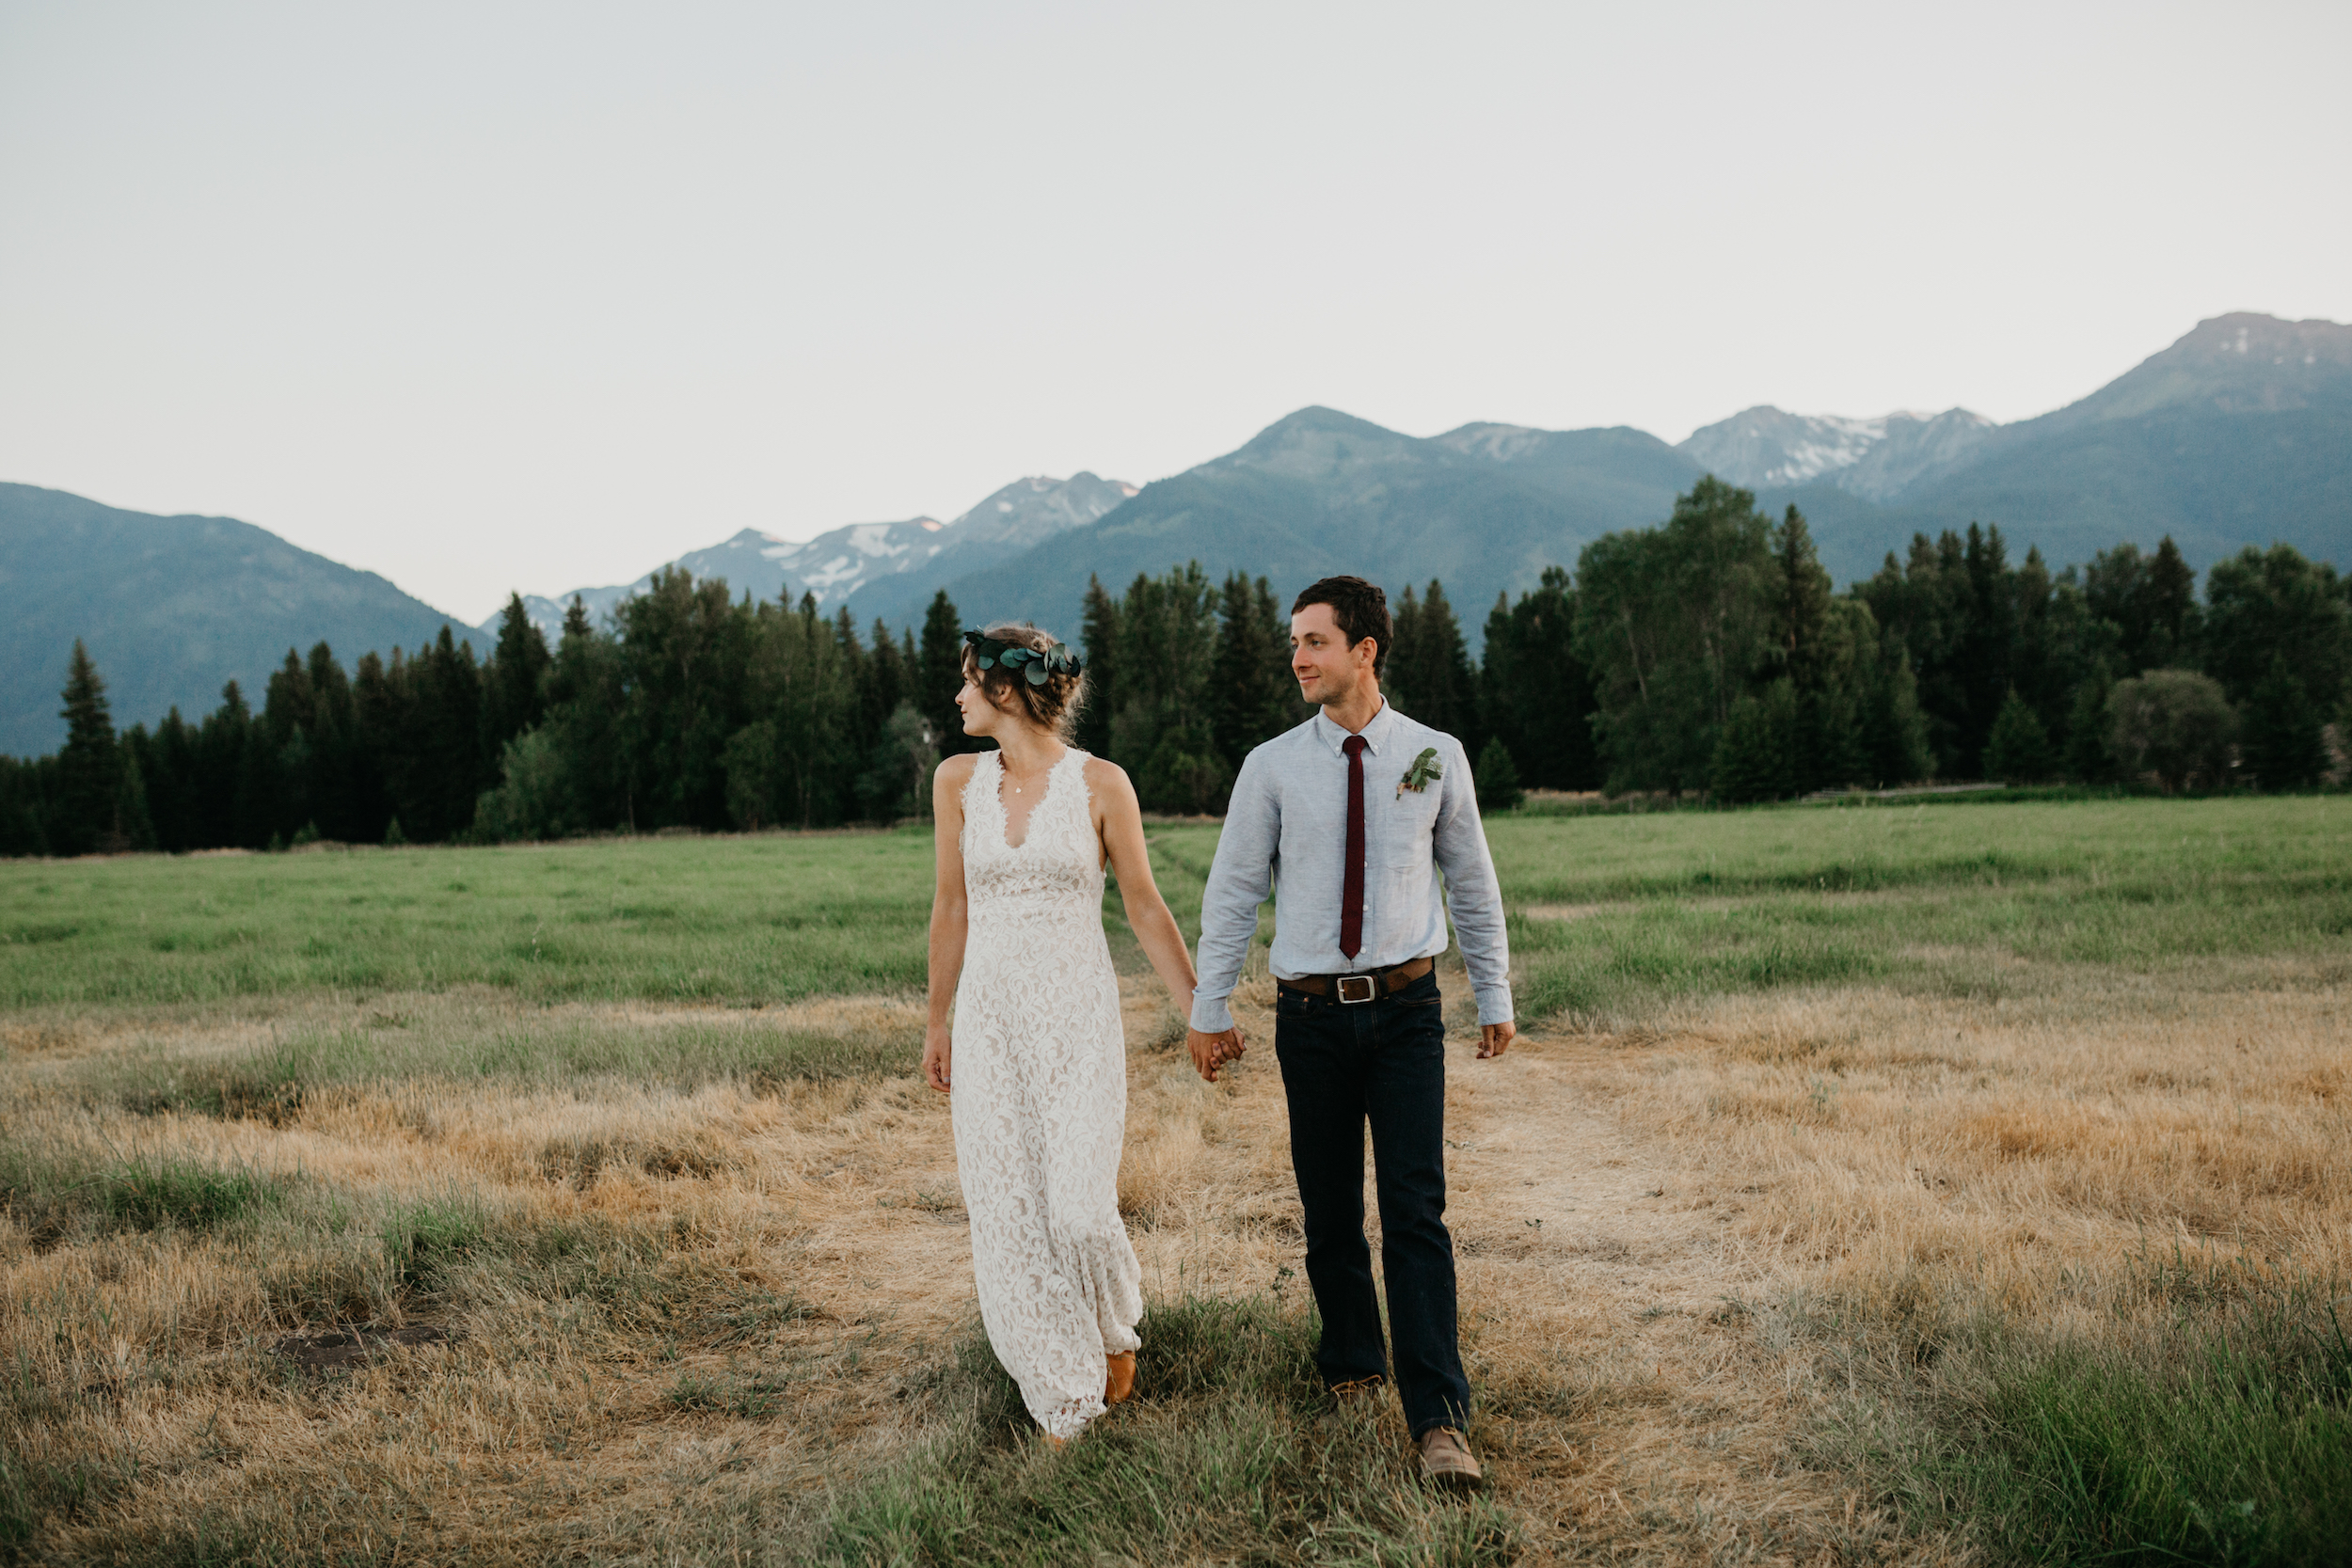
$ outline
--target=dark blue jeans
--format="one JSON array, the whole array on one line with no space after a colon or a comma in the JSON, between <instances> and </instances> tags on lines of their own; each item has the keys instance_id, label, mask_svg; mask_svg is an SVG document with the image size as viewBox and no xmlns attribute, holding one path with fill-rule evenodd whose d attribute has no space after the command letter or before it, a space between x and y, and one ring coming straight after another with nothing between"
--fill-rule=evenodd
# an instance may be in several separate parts
<instances>
[{"instance_id":1,"label":"dark blue jeans","mask_svg":"<svg viewBox=\"0 0 2352 1568\"><path fill-rule=\"evenodd\" d=\"M1434 1426L1464 1424L1469 1395L1457 1348L1455 1270L1444 1212L1443 1108L1445 1069L1439 989L1433 973L1387 998L1353 1005L1283 990L1278 994L1276 1045L1287 1097L1294 1166L1304 1212L1307 1272L1324 1325L1316 1361L1327 1385L1385 1375L1388 1365L1362 1216L1364 1131L1371 1129L1396 1384L1413 1434Z\"/></svg>"}]
</instances>

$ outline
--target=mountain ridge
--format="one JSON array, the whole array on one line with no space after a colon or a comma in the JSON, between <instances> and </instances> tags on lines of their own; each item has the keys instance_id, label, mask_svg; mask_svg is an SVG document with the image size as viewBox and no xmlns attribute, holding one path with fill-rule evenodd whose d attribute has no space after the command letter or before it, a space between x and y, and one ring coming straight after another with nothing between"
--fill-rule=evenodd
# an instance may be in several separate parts
<instances>
[{"instance_id":1,"label":"mountain ridge","mask_svg":"<svg viewBox=\"0 0 2352 1568\"><path fill-rule=\"evenodd\" d=\"M1431 436L1410 436L1323 404L1294 410L1231 451L1141 487L1084 472L1017 479L946 524L930 517L846 525L796 544L752 528L675 562L762 597L812 594L858 619L909 626L942 587L971 615L1026 614L1068 634L1089 575L1112 587L1197 558L1214 579L1233 569L1268 578L1284 593L1330 571L1359 570L1397 590L1441 578L1474 644L1495 594L1524 590L1602 531L1656 524L1704 471L1753 487L1765 509L1804 508L1824 563L1841 583L1867 577L1915 532L1996 524L2017 556L2036 545L2055 567L2129 539L2146 547L2168 531L2198 567L2246 546L2283 542L2319 559L2352 562L2352 325L2234 312L2211 318L2085 397L2033 419L1998 426L1965 409L1859 418L1752 407L1670 445L1629 426L1558 431L1477 420ZM0 484L1 750L50 750L63 735L55 699L72 638L84 637L110 683L119 723L209 707L231 675L257 691L286 649L326 639L345 657L421 642L455 622L378 577L321 558L239 520L126 513L64 492ZM650 579L578 593L600 613ZM568 595L526 600L542 626L557 629ZM497 618L467 633L484 648Z\"/></svg>"}]
</instances>

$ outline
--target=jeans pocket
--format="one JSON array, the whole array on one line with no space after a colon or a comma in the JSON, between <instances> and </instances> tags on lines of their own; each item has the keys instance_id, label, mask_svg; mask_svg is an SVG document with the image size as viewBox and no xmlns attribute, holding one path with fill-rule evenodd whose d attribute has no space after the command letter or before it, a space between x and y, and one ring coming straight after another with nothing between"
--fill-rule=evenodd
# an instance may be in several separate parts
<instances>
[{"instance_id":1,"label":"jeans pocket","mask_svg":"<svg viewBox=\"0 0 2352 1568\"><path fill-rule=\"evenodd\" d=\"M1432 972L1408 984L1404 990L1396 993L1396 1000L1400 1006L1410 1007L1435 1007L1442 1006L1442 995L1433 968Z\"/></svg>"}]
</instances>

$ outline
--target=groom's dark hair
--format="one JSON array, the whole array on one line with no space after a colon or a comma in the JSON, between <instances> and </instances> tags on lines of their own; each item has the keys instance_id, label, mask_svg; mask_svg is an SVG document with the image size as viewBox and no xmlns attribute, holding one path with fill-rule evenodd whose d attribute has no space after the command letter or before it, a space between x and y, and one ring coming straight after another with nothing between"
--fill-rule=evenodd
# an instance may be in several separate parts
<instances>
[{"instance_id":1,"label":"groom's dark hair","mask_svg":"<svg viewBox=\"0 0 2352 1568\"><path fill-rule=\"evenodd\" d=\"M1331 608L1335 621L1351 648L1368 636L1375 640L1375 676L1380 675L1394 639L1393 621L1382 588L1359 577L1348 575L1327 578L1314 582L1297 595L1291 612L1294 616L1310 605L1322 604Z\"/></svg>"}]
</instances>

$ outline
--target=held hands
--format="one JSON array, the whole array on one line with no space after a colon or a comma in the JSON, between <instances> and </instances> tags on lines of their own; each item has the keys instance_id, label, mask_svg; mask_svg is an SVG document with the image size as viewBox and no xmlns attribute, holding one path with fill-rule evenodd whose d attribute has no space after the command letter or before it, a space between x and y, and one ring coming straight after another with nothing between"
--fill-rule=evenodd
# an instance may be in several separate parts
<instances>
[{"instance_id":1,"label":"held hands","mask_svg":"<svg viewBox=\"0 0 2352 1568\"><path fill-rule=\"evenodd\" d=\"M931 1023L927 1025L922 1065L923 1075L930 1087L943 1094L951 1090L951 1036L946 1024Z\"/></svg>"},{"instance_id":2,"label":"held hands","mask_svg":"<svg viewBox=\"0 0 2352 1568\"><path fill-rule=\"evenodd\" d=\"M1219 1070L1226 1062L1235 1060L1244 1054L1246 1047L1241 1030L1235 1026L1217 1033L1205 1033L1196 1029L1187 1029L1187 1047L1197 1069L1206 1082L1217 1083Z\"/></svg>"}]
</instances>

